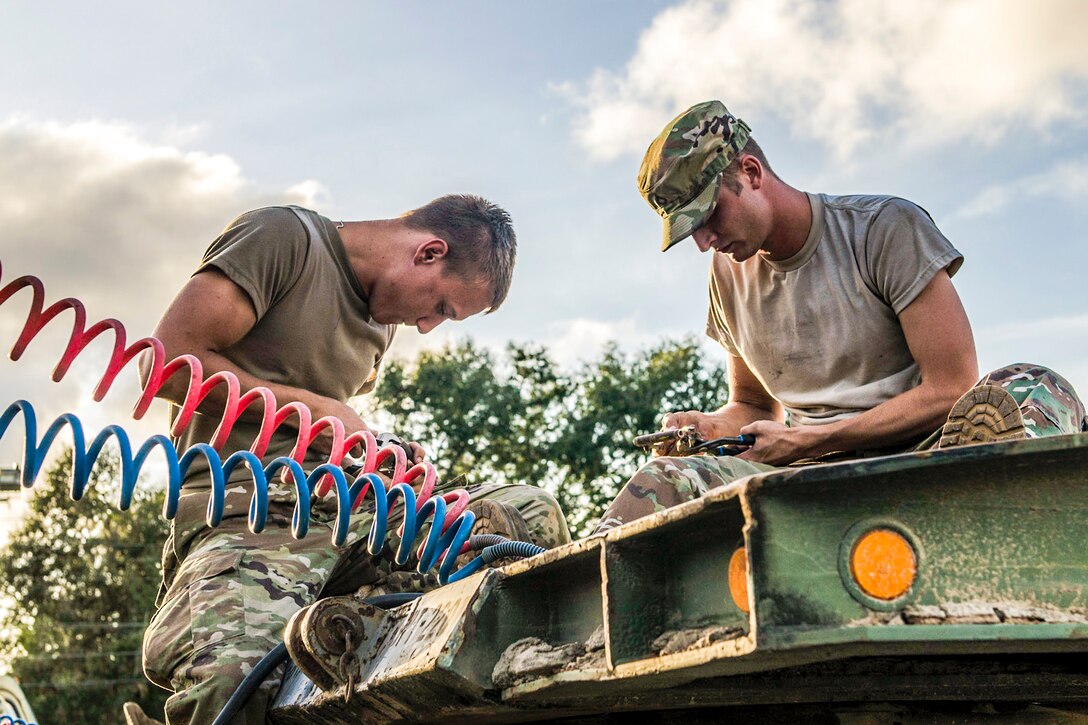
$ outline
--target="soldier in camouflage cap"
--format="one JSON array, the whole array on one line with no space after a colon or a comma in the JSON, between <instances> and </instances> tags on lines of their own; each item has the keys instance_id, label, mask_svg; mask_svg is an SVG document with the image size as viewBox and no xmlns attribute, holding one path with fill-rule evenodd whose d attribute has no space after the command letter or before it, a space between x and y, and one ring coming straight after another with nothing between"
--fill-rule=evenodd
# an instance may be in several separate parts
<instances>
[{"instance_id":1,"label":"soldier in camouflage cap","mask_svg":"<svg viewBox=\"0 0 1088 725\"><path fill-rule=\"evenodd\" d=\"M674 412L664 416L663 428L693 426L701 439L753 434L756 445L738 457L658 457L635 474L606 512L598 532L702 495L712 487L778 466L826 456L844 458L1035 436L1074 433L1085 428L1085 408L1067 380L1044 367L1017 363L979 378L970 324L951 281L963 259L921 207L891 196L835 196L807 193L789 186L772 171L750 128L717 100L695 105L673 119L649 146L638 175L639 192L664 220L663 251L691 236L700 252L712 251L707 332L729 355L730 400L719 410Z\"/></svg>"},{"instance_id":2,"label":"soldier in camouflage cap","mask_svg":"<svg viewBox=\"0 0 1088 725\"><path fill-rule=\"evenodd\" d=\"M688 236L712 214L716 206L722 173L747 145L750 129L744 122L731 114L720 101L709 101L693 107L676 117L651 144L644 158L638 177L639 192L657 213L664 218L663 252Z\"/></svg>"}]
</instances>

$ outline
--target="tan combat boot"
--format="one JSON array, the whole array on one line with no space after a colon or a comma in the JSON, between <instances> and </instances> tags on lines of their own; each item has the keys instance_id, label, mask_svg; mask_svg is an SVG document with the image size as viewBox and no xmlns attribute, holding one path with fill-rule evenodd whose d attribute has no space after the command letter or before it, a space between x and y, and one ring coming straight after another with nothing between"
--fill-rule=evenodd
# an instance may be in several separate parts
<instances>
[{"instance_id":1,"label":"tan combat boot","mask_svg":"<svg viewBox=\"0 0 1088 725\"><path fill-rule=\"evenodd\" d=\"M500 536L512 541L519 541L534 543L526 523L520 512L514 506L498 501L482 499L471 503L467 509L477 515L471 536L491 534ZM456 567L461 568L478 555L480 551L470 552L460 555ZM500 560L491 564L490 568L500 565L508 560Z\"/></svg>"},{"instance_id":2,"label":"tan combat boot","mask_svg":"<svg viewBox=\"0 0 1088 725\"><path fill-rule=\"evenodd\" d=\"M1026 437L1023 419L1016 400L1003 388L992 385L981 385L968 390L954 405L942 430L938 448L945 448L982 443L1022 439Z\"/></svg>"}]
</instances>

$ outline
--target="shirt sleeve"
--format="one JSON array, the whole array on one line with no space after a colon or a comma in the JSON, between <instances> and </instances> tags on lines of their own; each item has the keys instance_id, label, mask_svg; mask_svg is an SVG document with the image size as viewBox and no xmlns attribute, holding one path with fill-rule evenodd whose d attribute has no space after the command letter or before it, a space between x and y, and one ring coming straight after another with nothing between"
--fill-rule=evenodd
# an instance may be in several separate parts
<instances>
[{"instance_id":1,"label":"shirt sleeve","mask_svg":"<svg viewBox=\"0 0 1088 725\"><path fill-rule=\"evenodd\" d=\"M241 288L251 300L258 320L298 281L310 248L306 230L292 211L282 207L271 207L245 213L232 221L207 250L197 272L213 267L219 270Z\"/></svg>"},{"instance_id":2,"label":"shirt sleeve","mask_svg":"<svg viewBox=\"0 0 1088 725\"><path fill-rule=\"evenodd\" d=\"M927 212L913 203L900 199L893 199L878 212L868 232L864 257L869 277L876 290L898 315L913 302L940 270L947 269L949 276L953 276L962 264L963 256L938 229Z\"/></svg>"}]
</instances>

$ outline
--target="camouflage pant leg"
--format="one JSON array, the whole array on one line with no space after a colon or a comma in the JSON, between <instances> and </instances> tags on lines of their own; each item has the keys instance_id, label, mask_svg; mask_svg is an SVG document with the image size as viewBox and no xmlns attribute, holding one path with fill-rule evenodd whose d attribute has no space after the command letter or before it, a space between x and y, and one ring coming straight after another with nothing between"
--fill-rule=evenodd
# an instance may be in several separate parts
<instances>
[{"instance_id":1,"label":"camouflage pant leg","mask_svg":"<svg viewBox=\"0 0 1088 725\"><path fill-rule=\"evenodd\" d=\"M623 524L700 497L711 489L749 475L775 470L775 467L730 456L699 456L655 458L643 466L627 483L609 506L593 533L599 534Z\"/></svg>"},{"instance_id":2,"label":"camouflage pant leg","mask_svg":"<svg viewBox=\"0 0 1088 725\"><path fill-rule=\"evenodd\" d=\"M290 514L271 512L267 528L260 534L249 533L245 517L232 517L195 542L179 564L166 596L145 633L143 651L144 671L153 682L174 691L166 706L167 723L210 723L257 662L282 640L286 622L295 611L313 601L337 554L329 542L328 529L318 523L301 542L290 537ZM266 706L278 687L283 670L271 674L234 723L264 723Z\"/></svg>"},{"instance_id":3,"label":"camouflage pant leg","mask_svg":"<svg viewBox=\"0 0 1088 725\"><path fill-rule=\"evenodd\" d=\"M1006 390L1017 402L1024 422L1026 435L1031 438L1080 432L1088 429L1088 419L1084 405L1069 382L1063 377L1046 367L1032 364L1016 363L993 371L982 377L976 385L996 385ZM929 450L938 447L942 434L940 427L912 450Z\"/></svg>"},{"instance_id":4,"label":"camouflage pant leg","mask_svg":"<svg viewBox=\"0 0 1088 725\"><path fill-rule=\"evenodd\" d=\"M1085 407L1070 383L1063 377L1046 367L1031 364L1017 363L994 371L984 376L979 383L999 386L1009 392L1019 405L1028 437L1038 437L1080 432L1087 429Z\"/></svg>"},{"instance_id":5,"label":"camouflage pant leg","mask_svg":"<svg viewBox=\"0 0 1088 725\"><path fill-rule=\"evenodd\" d=\"M564 513L552 495L538 486L519 484L502 485L498 484L478 484L466 487L471 501L484 499L497 501L510 505L517 509L524 519L534 544L550 549L571 542L571 537ZM449 489L456 488L456 484Z\"/></svg>"}]
</instances>

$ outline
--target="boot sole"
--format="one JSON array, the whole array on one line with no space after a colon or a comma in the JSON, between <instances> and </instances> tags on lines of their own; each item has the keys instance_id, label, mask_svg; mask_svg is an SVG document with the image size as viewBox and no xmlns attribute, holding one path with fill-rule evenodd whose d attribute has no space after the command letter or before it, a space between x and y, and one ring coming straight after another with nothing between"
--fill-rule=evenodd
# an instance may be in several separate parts
<instances>
[{"instance_id":1,"label":"boot sole","mask_svg":"<svg viewBox=\"0 0 1088 725\"><path fill-rule=\"evenodd\" d=\"M495 534L513 541L533 542L527 526L519 512L512 507L501 502L484 499L473 503L469 508L476 516L476 520L473 530L473 534Z\"/></svg>"},{"instance_id":2,"label":"boot sole","mask_svg":"<svg viewBox=\"0 0 1088 725\"><path fill-rule=\"evenodd\" d=\"M997 386L983 385L972 389L962 396L953 407L943 428L938 448L944 448L983 443L1022 439L1026 437L1022 415L1014 398L1005 390Z\"/></svg>"}]
</instances>

